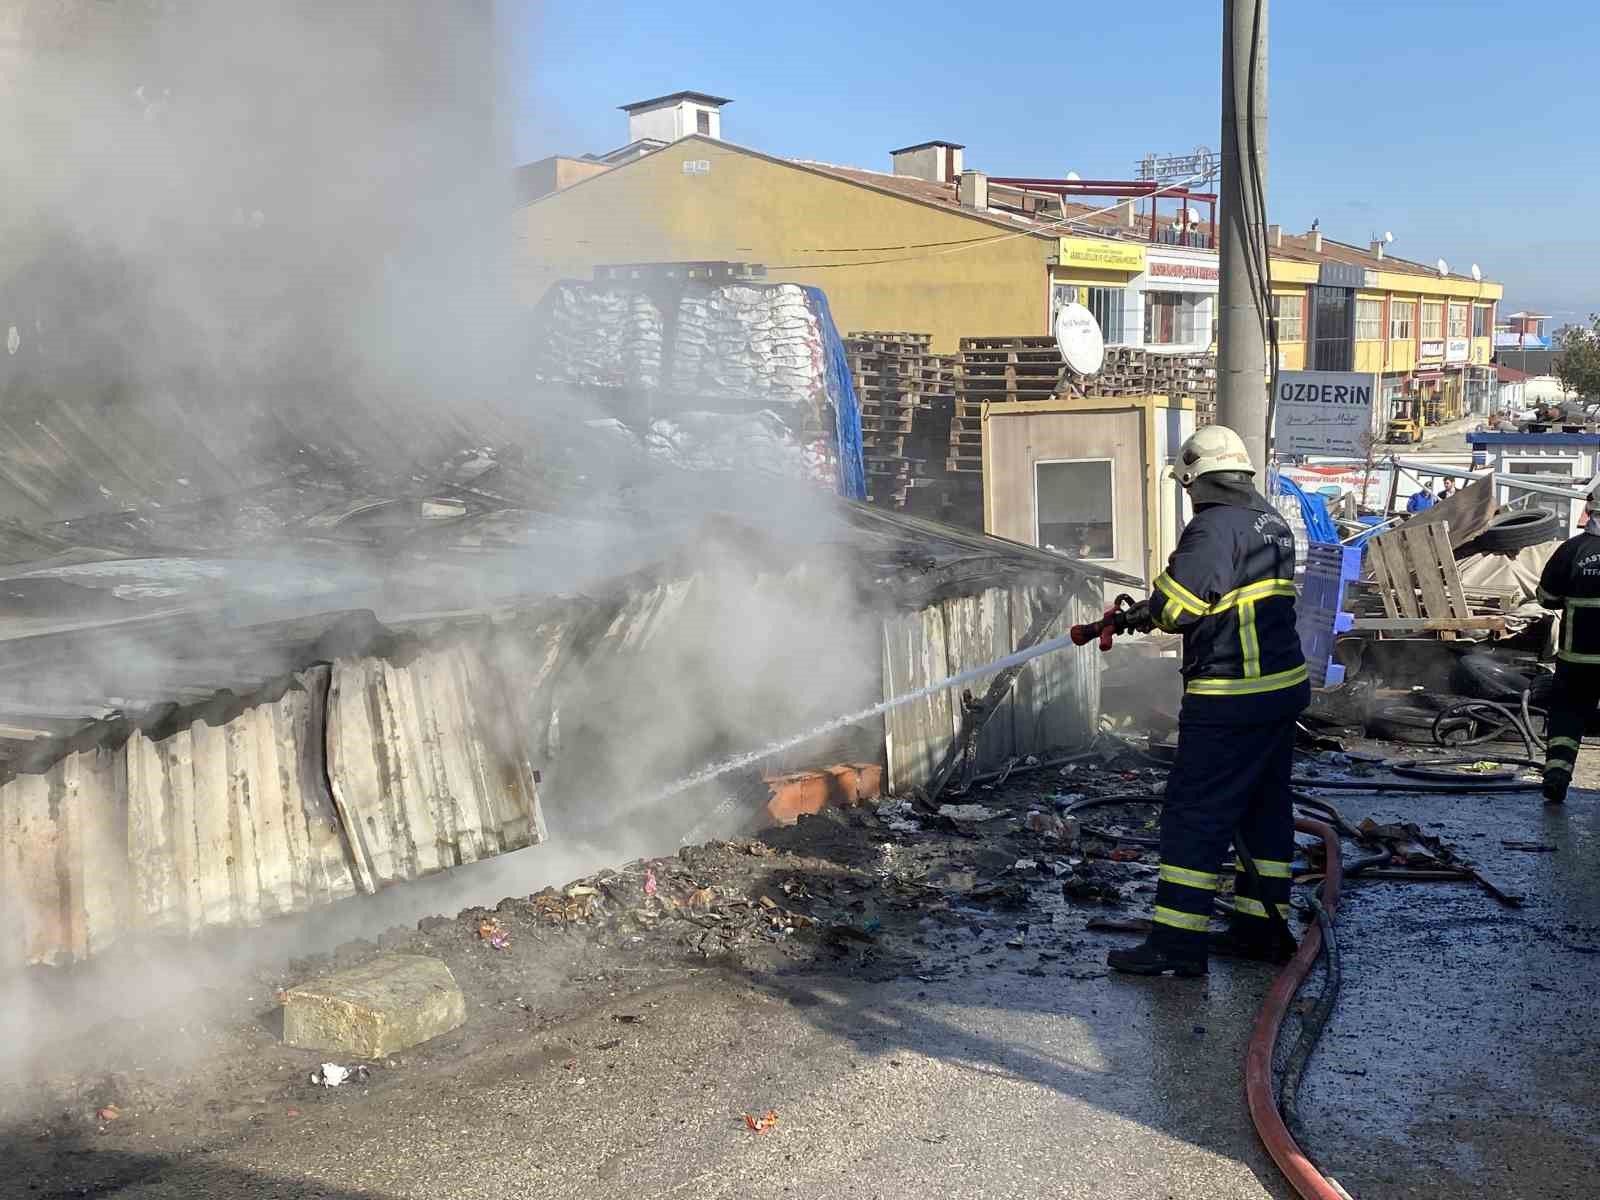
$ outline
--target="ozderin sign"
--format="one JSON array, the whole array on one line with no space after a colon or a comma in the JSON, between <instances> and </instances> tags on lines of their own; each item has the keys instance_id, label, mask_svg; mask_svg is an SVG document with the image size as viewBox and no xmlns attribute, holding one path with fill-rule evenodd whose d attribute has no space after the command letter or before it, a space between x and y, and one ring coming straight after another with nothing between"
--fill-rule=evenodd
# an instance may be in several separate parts
<instances>
[{"instance_id":1,"label":"ozderin sign","mask_svg":"<svg viewBox=\"0 0 1600 1200\"><path fill-rule=\"evenodd\" d=\"M1275 448L1282 455L1364 455L1371 428L1374 382L1372 374L1339 372L1287 371L1279 372L1274 404Z\"/></svg>"}]
</instances>

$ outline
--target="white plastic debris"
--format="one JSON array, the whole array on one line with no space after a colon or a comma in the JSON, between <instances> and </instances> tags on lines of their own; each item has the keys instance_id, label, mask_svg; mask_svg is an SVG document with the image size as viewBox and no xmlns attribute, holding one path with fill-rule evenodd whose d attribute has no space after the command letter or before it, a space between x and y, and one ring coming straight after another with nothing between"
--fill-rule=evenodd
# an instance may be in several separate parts
<instances>
[{"instance_id":1,"label":"white plastic debris","mask_svg":"<svg viewBox=\"0 0 1600 1200\"><path fill-rule=\"evenodd\" d=\"M349 1079L352 1073L349 1069L338 1064L327 1062L312 1072L311 1079L313 1084L329 1088L337 1088Z\"/></svg>"},{"instance_id":2,"label":"white plastic debris","mask_svg":"<svg viewBox=\"0 0 1600 1200\"><path fill-rule=\"evenodd\" d=\"M335 1063L328 1062L322 1064L310 1073L310 1080L313 1085L331 1088L336 1088L347 1082L365 1083L369 1078L369 1069L363 1065L348 1068Z\"/></svg>"},{"instance_id":3,"label":"white plastic debris","mask_svg":"<svg viewBox=\"0 0 1600 1200\"><path fill-rule=\"evenodd\" d=\"M960 805L941 805L938 811L939 815L958 822L969 823L979 823L989 821L1000 815L997 811L979 804L962 804Z\"/></svg>"}]
</instances>

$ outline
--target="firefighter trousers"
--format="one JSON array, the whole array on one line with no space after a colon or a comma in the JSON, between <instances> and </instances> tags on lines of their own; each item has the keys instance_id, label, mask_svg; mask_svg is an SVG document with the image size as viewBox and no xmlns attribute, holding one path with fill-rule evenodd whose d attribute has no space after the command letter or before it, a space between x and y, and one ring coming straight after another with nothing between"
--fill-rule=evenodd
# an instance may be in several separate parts
<instances>
[{"instance_id":1,"label":"firefighter trousers","mask_svg":"<svg viewBox=\"0 0 1600 1200\"><path fill-rule=\"evenodd\" d=\"M1600 664L1582 664L1558 661L1550 704L1545 779L1564 791L1572 776L1584 731L1600 700Z\"/></svg>"},{"instance_id":2,"label":"firefighter trousers","mask_svg":"<svg viewBox=\"0 0 1600 1200\"><path fill-rule=\"evenodd\" d=\"M1294 837L1291 779L1296 717L1304 703L1290 705L1288 695L1277 713L1263 713L1253 704L1249 719L1233 719L1214 704L1192 715L1187 706L1180 717L1178 750L1165 793L1160 832L1160 866L1151 943L1174 955L1204 958L1224 858L1237 830L1261 877L1259 888L1241 861L1237 862L1232 929L1242 938L1267 941L1276 935L1277 924L1268 906L1288 917Z\"/></svg>"}]
</instances>

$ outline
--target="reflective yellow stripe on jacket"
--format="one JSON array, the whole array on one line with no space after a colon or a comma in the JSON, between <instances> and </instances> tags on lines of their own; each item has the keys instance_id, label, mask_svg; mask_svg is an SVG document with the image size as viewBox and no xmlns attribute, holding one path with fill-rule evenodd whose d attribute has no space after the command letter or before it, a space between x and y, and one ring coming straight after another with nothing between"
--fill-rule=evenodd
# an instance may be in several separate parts
<instances>
[{"instance_id":1,"label":"reflective yellow stripe on jacket","mask_svg":"<svg viewBox=\"0 0 1600 1200\"><path fill-rule=\"evenodd\" d=\"M1289 670L1268 675L1242 678L1200 678L1189 681L1185 689L1187 693L1201 695L1240 695L1261 693L1291 687L1308 680L1309 674L1307 666L1303 664Z\"/></svg>"},{"instance_id":2,"label":"reflective yellow stripe on jacket","mask_svg":"<svg viewBox=\"0 0 1600 1200\"><path fill-rule=\"evenodd\" d=\"M1563 613L1561 643L1556 656L1559 660L1582 664L1591 664L1600 663L1600 653L1582 653L1573 648L1574 636L1576 624L1576 609L1600 609L1600 597L1565 597L1563 604Z\"/></svg>"}]
</instances>

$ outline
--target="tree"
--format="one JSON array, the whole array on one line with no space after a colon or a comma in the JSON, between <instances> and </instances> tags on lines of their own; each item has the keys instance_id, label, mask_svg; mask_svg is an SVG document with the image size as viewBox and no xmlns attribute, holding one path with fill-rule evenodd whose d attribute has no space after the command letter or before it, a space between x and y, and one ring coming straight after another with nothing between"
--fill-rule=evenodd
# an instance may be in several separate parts
<instances>
[{"instance_id":1,"label":"tree","mask_svg":"<svg viewBox=\"0 0 1600 1200\"><path fill-rule=\"evenodd\" d=\"M1600 315L1592 316L1590 326L1571 326L1562 331L1557 340L1559 355L1555 360L1555 372L1566 390L1577 393L1586 400L1600 397Z\"/></svg>"}]
</instances>

